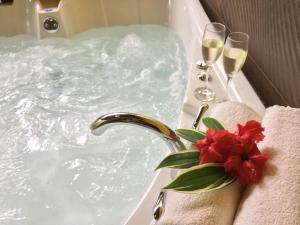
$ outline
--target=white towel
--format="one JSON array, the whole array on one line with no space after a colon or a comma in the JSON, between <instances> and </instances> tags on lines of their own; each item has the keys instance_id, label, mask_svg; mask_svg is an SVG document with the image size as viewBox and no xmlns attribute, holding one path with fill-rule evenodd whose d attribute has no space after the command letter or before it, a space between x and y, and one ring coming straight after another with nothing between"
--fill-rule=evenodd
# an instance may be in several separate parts
<instances>
[{"instance_id":1,"label":"white towel","mask_svg":"<svg viewBox=\"0 0 300 225\"><path fill-rule=\"evenodd\" d=\"M273 106L266 111L262 124L265 129L265 139L259 144L259 148L270 155L271 159L266 165L265 176L260 184L248 187L243 194L234 224L235 225L300 225L300 109L295 109L288 107Z\"/></svg>"},{"instance_id":2,"label":"white towel","mask_svg":"<svg viewBox=\"0 0 300 225\"><path fill-rule=\"evenodd\" d=\"M168 191L165 207L165 211L161 219L157 222L152 224L161 225L232 225L233 219L238 203L240 196L240 185L236 182L226 187L218 190L200 194L186 194ZM240 103L228 102L220 103L214 107L210 116L219 120L228 130L232 131L236 129L237 123L244 123L247 121L252 119L260 121L260 118L258 114L246 105Z\"/></svg>"}]
</instances>

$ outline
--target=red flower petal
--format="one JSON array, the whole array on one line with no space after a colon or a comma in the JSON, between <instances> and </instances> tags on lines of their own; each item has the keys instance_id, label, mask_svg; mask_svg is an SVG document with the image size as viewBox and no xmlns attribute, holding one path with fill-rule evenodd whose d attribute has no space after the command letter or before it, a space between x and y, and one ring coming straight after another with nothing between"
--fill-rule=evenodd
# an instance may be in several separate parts
<instances>
[{"instance_id":1,"label":"red flower petal","mask_svg":"<svg viewBox=\"0 0 300 225\"><path fill-rule=\"evenodd\" d=\"M241 184L245 184L256 183L259 179L257 172L254 165L251 161L245 160L247 161L244 161L239 171L238 172L238 178Z\"/></svg>"},{"instance_id":2,"label":"red flower petal","mask_svg":"<svg viewBox=\"0 0 300 225\"><path fill-rule=\"evenodd\" d=\"M244 139L239 136L237 136L237 138L239 141L240 142L236 145L238 150L237 150L236 154L237 153L241 155L249 155L260 154L260 152L258 148L257 149L257 144L253 141L255 140L248 139Z\"/></svg>"},{"instance_id":3,"label":"red flower petal","mask_svg":"<svg viewBox=\"0 0 300 225\"><path fill-rule=\"evenodd\" d=\"M237 135L243 138L244 139L251 139L251 140L259 142L259 141L263 140L264 136L262 132L264 131L264 129L259 122L258 122L254 120L250 120L243 126L239 124L238 123L238 128Z\"/></svg>"},{"instance_id":4,"label":"red flower petal","mask_svg":"<svg viewBox=\"0 0 300 225\"><path fill-rule=\"evenodd\" d=\"M261 156L255 156L254 159L244 161L242 166L238 172L238 178L240 182L240 183L245 184L257 183L261 180L263 172L264 165L267 159L265 156L259 155Z\"/></svg>"},{"instance_id":5,"label":"red flower petal","mask_svg":"<svg viewBox=\"0 0 300 225\"><path fill-rule=\"evenodd\" d=\"M264 168L266 162L269 158L268 156L261 154L255 154L257 155L250 156L250 160L252 161L255 166L257 170L261 171L262 174L262 171Z\"/></svg>"},{"instance_id":6,"label":"red flower petal","mask_svg":"<svg viewBox=\"0 0 300 225\"><path fill-rule=\"evenodd\" d=\"M224 167L226 172L234 172L232 173L236 174L235 171L239 170L240 166L241 168L242 162L242 161L240 157L238 156L229 156L226 161L225 160Z\"/></svg>"},{"instance_id":7,"label":"red flower petal","mask_svg":"<svg viewBox=\"0 0 300 225\"><path fill-rule=\"evenodd\" d=\"M200 151L200 164L210 163L219 162L219 163L223 162L223 158L221 154L216 151L215 150L213 147L208 147L210 148L205 148Z\"/></svg>"}]
</instances>

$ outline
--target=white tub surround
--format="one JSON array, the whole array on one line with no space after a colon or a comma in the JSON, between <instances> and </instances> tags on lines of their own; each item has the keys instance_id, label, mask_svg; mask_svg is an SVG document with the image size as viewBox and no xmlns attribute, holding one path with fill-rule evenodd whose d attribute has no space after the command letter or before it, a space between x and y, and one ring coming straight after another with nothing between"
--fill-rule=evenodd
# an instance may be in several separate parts
<instances>
[{"instance_id":1,"label":"white tub surround","mask_svg":"<svg viewBox=\"0 0 300 225\"><path fill-rule=\"evenodd\" d=\"M51 37L69 37L88 29L98 27L117 25L142 24L157 24L169 26L172 29L181 37L185 46L189 65L188 82L187 90L178 127L191 128L201 102L196 99L193 94L194 90L203 83L197 79L196 74L195 62L202 58L201 53L201 40L205 24L210 22L198 0L83 0L61 0L55 8L48 9L37 0L16 0L13 6L0 6L0 15L11 20L0 20L0 36L10 36L20 34L30 34L38 38ZM145 225L150 223L153 217L152 213L153 207L162 186L163 186L171 181L171 174L170 170L161 170L156 176L143 198L126 223L128 225ZM232 95L232 100L245 103L253 108L261 115L265 112L265 108L241 71L232 81L230 87ZM226 76L222 67L222 60L219 60L214 67L214 71L209 87L215 91L218 99L226 99L225 86ZM59 31L54 33L49 33L44 30L42 26L46 17L54 17L59 23ZM10 15L15 15L12 19Z\"/></svg>"}]
</instances>

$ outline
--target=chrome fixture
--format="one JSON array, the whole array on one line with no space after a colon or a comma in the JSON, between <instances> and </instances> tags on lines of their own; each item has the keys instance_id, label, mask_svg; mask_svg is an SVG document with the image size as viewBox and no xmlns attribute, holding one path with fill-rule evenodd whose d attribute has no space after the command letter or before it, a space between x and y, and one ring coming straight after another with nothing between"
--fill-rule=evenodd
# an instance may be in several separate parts
<instances>
[{"instance_id":1,"label":"chrome fixture","mask_svg":"<svg viewBox=\"0 0 300 225\"><path fill-rule=\"evenodd\" d=\"M170 148L171 152L177 152L186 148L177 136L174 131L160 121L141 115L130 113L109 113L111 114L106 114L102 116L97 119L91 124L90 128L93 134L100 136L104 133L106 129L114 125L122 123L132 124L144 127L160 135L166 142Z\"/></svg>"},{"instance_id":2,"label":"chrome fixture","mask_svg":"<svg viewBox=\"0 0 300 225\"><path fill-rule=\"evenodd\" d=\"M201 119L206 111L208 110L209 106L208 104L202 104L199 109L195 120L192 127L193 129L197 129L201 120Z\"/></svg>"},{"instance_id":3,"label":"chrome fixture","mask_svg":"<svg viewBox=\"0 0 300 225\"><path fill-rule=\"evenodd\" d=\"M57 20L56 19L51 17L48 17L44 19L43 24L44 29L49 33L53 33L57 32L59 28L59 24Z\"/></svg>"},{"instance_id":4,"label":"chrome fixture","mask_svg":"<svg viewBox=\"0 0 300 225\"><path fill-rule=\"evenodd\" d=\"M207 75L207 71L209 68L205 63L200 60L201 61L197 61L195 64L197 69L201 70L200 71L197 75L198 79L202 81L205 81ZM208 81L211 81L212 79L211 75L208 74Z\"/></svg>"},{"instance_id":5,"label":"chrome fixture","mask_svg":"<svg viewBox=\"0 0 300 225\"><path fill-rule=\"evenodd\" d=\"M164 211L165 205L165 201L167 193L166 191L161 191L159 194L156 202L153 209L153 216L155 220L159 220L159 219L162 215Z\"/></svg>"},{"instance_id":6,"label":"chrome fixture","mask_svg":"<svg viewBox=\"0 0 300 225\"><path fill-rule=\"evenodd\" d=\"M197 69L206 70L209 68L205 63L200 60L201 61L197 61L195 64Z\"/></svg>"},{"instance_id":7,"label":"chrome fixture","mask_svg":"<svg viewBox=\"0 0 300 225\"><path fill-rule=\"evenodd\" d=\"M174 131L160 121L141 115L130 113L112 113L110 114L106 114L100 117L93 122L90 127L91 130L94 135L101 135L105 132L108 127L122 123L128 124L132 124L144 127L160 135L168 145L172 152L177 152L186 148L177 136ZM155 220L158 220L162 215L164 211L165 201L166 196L167 192L163 190L159 193L158 198L154 206L153 211L153 216Z\"/></svg>"}]
</instances>

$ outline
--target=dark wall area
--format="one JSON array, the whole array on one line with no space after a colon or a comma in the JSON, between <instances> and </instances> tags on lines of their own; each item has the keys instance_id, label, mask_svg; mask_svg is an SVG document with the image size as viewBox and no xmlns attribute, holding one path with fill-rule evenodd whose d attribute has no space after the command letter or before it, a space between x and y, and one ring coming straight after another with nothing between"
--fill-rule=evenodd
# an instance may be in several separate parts
<instances>
[{"instance_id":1,"label":"dark wall area","mask_svg":"<svg viewBox=\"0 0 300 225\"><path fill-rule=\"evenodd\" d=\"M221 22L225 24L229 31L242 31L250 34L249 53L246 63L243 68L244 73L266 106L270 106L275 104L284 105L288 105L294 107L300 107L300 0L200 0L201 3L211 20Z\"/></svg>"}]
</instances>

